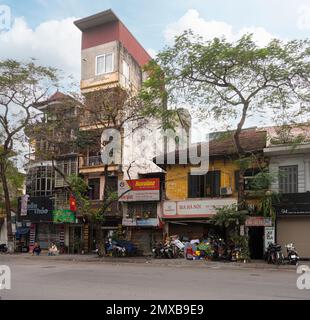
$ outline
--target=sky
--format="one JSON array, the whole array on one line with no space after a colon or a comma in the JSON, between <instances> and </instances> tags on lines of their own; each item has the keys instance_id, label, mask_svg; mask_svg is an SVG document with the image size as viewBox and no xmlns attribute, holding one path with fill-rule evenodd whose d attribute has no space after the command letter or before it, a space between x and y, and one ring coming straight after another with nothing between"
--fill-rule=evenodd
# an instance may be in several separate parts
<instances>
[{"instance_id":1,"label":"sky","mask_svg":"<svg viewBox=\"0 0 310 320\"><path fill-rule=\"evenodd\" d=\"M81 33L73 24L74 20L111 8L152 56L171 43L175 36L190 28L207 39L217 36L225 36L230 40L236 39L245 32L251 32L258 43L263 45L274 37L286 40L296 38L310 37L310 0L199 0L83 0L0 0L0 59L9 58L20 59L37 58L40 63L62 69L66 76L72 75L77 84L80 77L80 51ZM3 18L9 7L11 20L3 27Z\"/></svg>"}]
</instances>

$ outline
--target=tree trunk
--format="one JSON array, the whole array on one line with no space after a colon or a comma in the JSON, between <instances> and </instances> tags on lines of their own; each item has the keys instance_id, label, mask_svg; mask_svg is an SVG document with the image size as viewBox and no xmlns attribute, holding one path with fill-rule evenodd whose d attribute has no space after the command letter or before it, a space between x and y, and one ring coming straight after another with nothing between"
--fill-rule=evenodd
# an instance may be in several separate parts
<instances>
[{"instance_id":1,"label":"tree trunk","mask_svg":"<svg viewBox=\"0 0 310 320\"><path fill-rule=\"evenodd\" d=\"M105 253L105 245L104 241L103 232L101 227L101 223L100 221L96 221L96 241L98 252L99 257L103 257Z\"/></svg>"},{"instance_id":2,"label":"tree trunk","mask_svg":"<svg viewBox=\"0 0 310 320\"><path fill-rule=\"evenodd\" d=\"M96 223L96 240L98 251L98 256L103 257L105 253L104 239L103 234L101 227L104 220L104 216L107 208L106 207L107 195L107 190L108 170L108 165L104 165L104 183L103 198L103 202L102 206L103 210L100 210L100 218L102 219L97 219L95 223Z\"/></svg>"},{"instance_id":3,"label":"tree trunk","mask_svg":"<svg viewBox=\"0 0 310 320\"><path fill-rule=\"evenodd\" d=\"M239 210L243 210L245 205L245 195L244 182L244 178L245 170L240 168L239 170L238 185L238 208Z\"/></svg>"},{"instance_id":4,"label":"tree trunk","mask_svg":"<svg viewBox=\"0 0 310 320\"><path fill-rule=\"evenodd\" d=\"M10 197L6 174L5 164L1 161L0 164L0 172L4 194L5 204L6 219L7 227L8 248L9 253L13 253L14 251L14 242L12 229L11 208Z\"/></svg>"}]
</instances>

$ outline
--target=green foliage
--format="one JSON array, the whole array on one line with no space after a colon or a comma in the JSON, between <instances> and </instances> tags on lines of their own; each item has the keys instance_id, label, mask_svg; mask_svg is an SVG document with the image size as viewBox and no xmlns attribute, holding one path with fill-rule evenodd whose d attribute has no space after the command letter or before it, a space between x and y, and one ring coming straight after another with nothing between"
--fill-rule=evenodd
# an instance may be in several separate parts
<instances>
[{"instance_id":1,"label":"green foliage","mask_svg":"<svg viewBox=\"0 0 310 320\"><path fill-rule=\"evenodd\" d=\"M232 205L230 206L226 206L219 208L217 208L217 212L210 220L210 222L218 226L219 226L231 229L236 229L236 227L242 224L245 222L248 211L244 210L240 211L237 210L237 205Z\"/></svg>"},{"instance_id":2,"label":"green foliage","mask_svg":"<svg viewBox=\"0 0 310 320\"><path fill-rule=\"evenodd\" d=\"M24 183L25 178L24 174L21 173L15 165L13 161L9 160L8 159L6 166L6 173L9 190L11 197L11 205L15 208L17 208L17 197L21 195L22 195L22 191ZM1 207L4 207L4 199L3 188L1 179L1 175L0 177L0 203Z\"/></svg>"},{"instance_id":3,"label":"green foliage","mask_svg":"<svg viewBox=\"0 0 310 320\"><path fill-rule=\"evenodd\" d=\"M241 255L240 259L241 261L244 260L249 261L250 259L249 240L248 236L242 236L236 233L231 236L231 240L234 244L235 246L239 246L241 249Z\"/></svg>"}]
</instances>

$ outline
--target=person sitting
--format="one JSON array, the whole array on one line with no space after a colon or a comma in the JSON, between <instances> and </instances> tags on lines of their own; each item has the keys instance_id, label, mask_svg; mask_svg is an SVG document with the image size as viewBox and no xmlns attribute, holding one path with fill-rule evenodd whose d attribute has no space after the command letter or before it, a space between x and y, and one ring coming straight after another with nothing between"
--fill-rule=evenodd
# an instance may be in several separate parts
<instances>
[{"instance_id":1,"label":"person sitting","mask_svg":"<svg viewBox=\"0 0 310 320\"><path fill-rule=\"evenodd\" d=\"M48 255L51 256L55 256L59 254L59 252L55 243L52 243L50 248L49 249Z\"/></svg>"},{"instance_id":2,"label":"person sitting","mask_svg":"<svg viewBox=\"0 0 310 320\"><path fill-rule=\"evenodd\" d=\"M37 243L35 243L32 253L32 255L34 255L39 256L41 252L41 248L39 244Z\"/></svg>"}]
</instances>

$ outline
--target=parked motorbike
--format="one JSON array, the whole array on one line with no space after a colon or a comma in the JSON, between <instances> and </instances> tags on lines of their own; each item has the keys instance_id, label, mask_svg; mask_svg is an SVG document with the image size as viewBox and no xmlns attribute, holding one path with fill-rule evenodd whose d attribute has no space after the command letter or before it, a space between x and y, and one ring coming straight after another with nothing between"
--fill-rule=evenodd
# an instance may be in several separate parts
<instances>
[{"instance_id":1,"label":"parked motorbike","mask_svg":"<svg viewBox=\"0 0 310 320\"><path fill-rule=\"evenodd\" d=\"M266 260L269 264L277 264L279 265L284 263L284 254L283 256L281 245L275 244L269 244L269 246L268 246L265 258Z\"/></svg>"},{"instance_id":2,"label":"parked motorbike","mask_svg":"<svg viewBox=\"0 0 310 320\"><path fill-rule=\"evenodd\" d=\"M8 250L7 246L5 245L7 244L0 244L0 252L2 253L6 253Z\"/></svg>"},{"instance_id":3,"label":"parked motorbike","mask_svg":"<svg viewBox=\"0 0 310 320\"><path fill-rule=\"evenodd\" d=\"M154 247L153 245L152 252L153 258L163 258L164 252L163 244L160 241L159 243L155 242Z\"/></svg>"},{"instance_id":4,"label":"parked motorbike","mask_svg":"<svg viewBox=\"0 0 310 320\"><path fill-rule=\"evenodd\" d=\"M173 253L173 257L176 258L184 258L184 251L185 245L179 240L174 240L170 243L172 244Z\"/></svg>"},{"instance_id":5,"label":"parked motorbike","mask_svg":"<svg viewBox=\"0 0 310 320\"><path fill-rule=\"evenodd\" d=\"M297 265L300 259L298 254L293 244L294 243L290 243L286 245L285 245L287 252L287 257L289 264Z\"/></svg>"}]
</instances>

